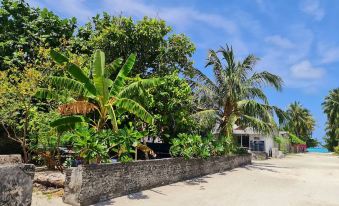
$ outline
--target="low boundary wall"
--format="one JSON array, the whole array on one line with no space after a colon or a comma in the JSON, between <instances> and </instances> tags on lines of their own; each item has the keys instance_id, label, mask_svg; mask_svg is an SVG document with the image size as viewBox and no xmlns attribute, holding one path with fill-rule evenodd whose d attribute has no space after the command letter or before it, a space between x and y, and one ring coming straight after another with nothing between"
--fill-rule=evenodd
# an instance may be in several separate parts
<instances>
[{"instance_id":1,"label":"low boundary wall","mask_svg":"<svg viewBox=\"0 0 339 206\"><path fill-rule=\"evenodd\" d=\"M206 175L220 172L244 165L251 164L251 154L246 155L210 157L206 159L194 159L172 158L131 162L132 163L121 163L90 165L82 165L75 168L70 168L66 170L65 190L63 202L74 205L90 205L102 201L152 188L198 177Z\"/></svg>"},{"instance_id":2,"label":"low boundary wall","mask_svg":"<svg viewBox=\"0 0 339 206\"><path fill-rule=\"evenodd\" d=\"M32 197L33 182L35 165L29 164L1 164L0 167L0 205L7 205L9 206L13 205L27 206L31 205Z\"/></svg>"}]
</instances>

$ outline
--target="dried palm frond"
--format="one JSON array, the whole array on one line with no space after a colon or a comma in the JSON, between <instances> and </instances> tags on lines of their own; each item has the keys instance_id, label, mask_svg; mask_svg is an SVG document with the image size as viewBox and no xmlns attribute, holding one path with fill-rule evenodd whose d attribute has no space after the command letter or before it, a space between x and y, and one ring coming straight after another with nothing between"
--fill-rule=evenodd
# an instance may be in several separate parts
<instances>
[{"instance_id":1,"label":"dried palm frond","mask_svg":"<svg viewBox=\"0 0 339 206\"><path fill-rule=\"evenodd\" d=\"M98 109L97 106L89 102L85 101L77 101L75 102L66 104L59 106L58 111L63 115L69 115L80 114L84 115L89 113L93 111L94 110Z\"/></svg>"},{"instance_id":2,"label":"dried palm frond","mask_svg":"<svg viewBox=\"0 0 339 206\"><path fill-rule=\"evenodd\" d=\"M157 156L155 152L149 147L146 145L140 143L135 147L140 150L146 154L149 154L155 158Z\"/></svg>"}]
</instances>

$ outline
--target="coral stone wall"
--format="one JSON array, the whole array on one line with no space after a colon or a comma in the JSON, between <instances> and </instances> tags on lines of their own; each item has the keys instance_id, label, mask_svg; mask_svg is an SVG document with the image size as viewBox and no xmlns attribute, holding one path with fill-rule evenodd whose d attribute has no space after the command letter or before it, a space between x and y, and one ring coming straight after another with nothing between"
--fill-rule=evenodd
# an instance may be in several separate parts
<instances>
[{"instance_id":1,"label":"coral stone wall","mask_svg":"<svg viewBox=\"0 0 339 206\"><path fill-rule=\"evenodd\" d=\"M65 193L63 199L65 203L76 205L88 205L124 195L152 188L159 186L173 183L227 170L251 163L251 155L241 155L239 156L229 156L211 157L207 159L192 159L174 158L140 161L122 164L122 163L91 165L85 165L74 168L66 169Z\"/></svg>"},{"instance_id":2,"label":"coral stone wall","mask_svg":"<svg viewBox=\"0 0 339 206\"><path fill-rule=\"evenodd\" d=\"M0 205L15 205L26 206L31 205L32 193L34 173L34 169L35 169L34 165L28 164L1 164L0 167Z\"/></svg>"}]
</instances>

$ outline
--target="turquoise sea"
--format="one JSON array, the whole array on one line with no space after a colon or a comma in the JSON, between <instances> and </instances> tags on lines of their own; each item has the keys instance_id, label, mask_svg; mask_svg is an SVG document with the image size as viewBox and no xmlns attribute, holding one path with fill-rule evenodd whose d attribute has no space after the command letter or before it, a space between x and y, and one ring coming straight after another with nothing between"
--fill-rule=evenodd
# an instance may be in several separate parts
<instances>
[{"instance_id":1,"label":"turquoise sea","mask_svg":"<svg viewBox=\"0 0 339 206\"><path fill-rule=\"evenodd\" d=\"M308 153L309 152L324 153L329 153L329 150L325 148L321 147L310 147L312 148L307 148Z\"/></svg>"}]
</instances>

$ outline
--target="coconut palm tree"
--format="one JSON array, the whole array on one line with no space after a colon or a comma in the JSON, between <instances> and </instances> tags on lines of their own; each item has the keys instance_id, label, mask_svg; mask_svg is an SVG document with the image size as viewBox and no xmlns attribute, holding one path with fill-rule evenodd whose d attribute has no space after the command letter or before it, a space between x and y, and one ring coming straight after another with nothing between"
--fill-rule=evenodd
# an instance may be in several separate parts
<instances>
[{"instance_id":1,"label":"coconut palm tree","mask_svg":"<svg viewBox=\"0 0 339 206\"><path fill-rule=\"evenodd\" d=\"M80 95L77 99L60 106L59 111L64 117L51 123L55 127L72 124L83 121L82 117L76 115L85 115L91 112L97 113L100 117L91 121L97 129L100 130L106 127L111 127L114 132L118 132L117 117L117 113L128 112L134 115L147 123L153 123L153 117L145 110L143 106L138 103L135 93L143 89L154 86L160 83L160 79L156 78L150 79L140 79L129 84L126 83L127 76L132 69L136 58L136 54L131 54L127 59L125 63L121 66L123 60L120 58L115 60L109 67L105 67L105 56L103 52L98 50L94 53L90 71L90 75L86 75L82 69L77 65L71 62L64 56L52 49L51 56L58 64L65 65L66 69L72 78L64 77L51 77L50 80L57 92L65 90L72 91ZM39 93L45 95L55 96L55 94L45 90ZM112 70L118 72L114 80L109 79L112 73ZM106 125L109 119L110 125Z\"/></svg>"},{"instance_id":2,"label":"coconut palm tree","mask_svg":"<svg viewBox=\"0 0 339 206\"><path fill-rule=\"evenodd\" d=\"M328 145L329 149L333 150L333 146L337 146L338 145L339 137L339 88L338 88L331 90L328 95L328 96L325 97L325 100L322 105L323 107L324 112L327 116L327 120L326 127L328 139L328 140L325 141L331 144Z\"/></svg>"},{"instance_id":3,"label":"coconut palm tree","mask_svg":"<svg viewBox=\"0 0 339 206\"><path fill-rule=\"evenodd\" d=\"M312 131L314 130L315 126L315 121L312 115L309 110L305 108L298 102L292 102L294 103L290 104L286 112L287 116L287 119L285 127L286 130L307 142L309 142L310 139L312 135Z\"/></svg>"},{"instance_id":4,"label":"coconut palm tree","mask_svg":"<svg viewBox=\"0 0 339 206\"><path fill-rule=\"evenodd\" d=\"M198 111L194 116L201 121L207 119L210 123L218 125L218 129L222 135L231 136L232 130L234 124L245 127L249 126L258 131L267 132L274 130L277 126L274 120L274 114L277 114L280 120L284 120L284 112L278 108L270 105L266 96L263 91L263 86L270 86L280 91L283 83L282 79L278 76L265 71L259 72L254 72L254 66L259 59L252 55L247 56L243 61L236 61L234 55L232 47L226 46L226 48L221 47L218 51L210 50L208 54L208 59L206 67L212 66L215 81L211 80L201 72L196 70L196 77L193 84L195 93L197 94L197 101L199 106ZM224 65L222 61L226 61Z\"/></svg>"}]
</instances>

